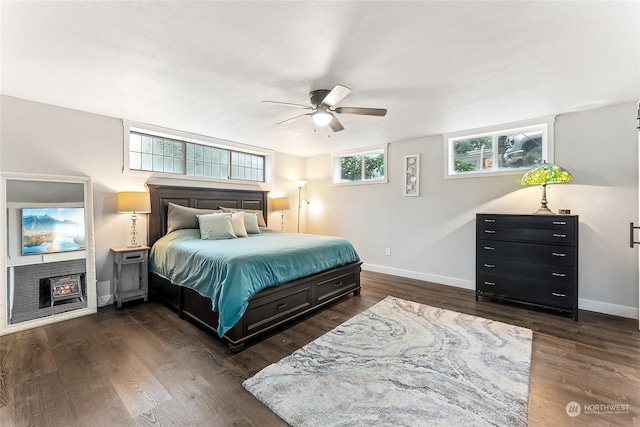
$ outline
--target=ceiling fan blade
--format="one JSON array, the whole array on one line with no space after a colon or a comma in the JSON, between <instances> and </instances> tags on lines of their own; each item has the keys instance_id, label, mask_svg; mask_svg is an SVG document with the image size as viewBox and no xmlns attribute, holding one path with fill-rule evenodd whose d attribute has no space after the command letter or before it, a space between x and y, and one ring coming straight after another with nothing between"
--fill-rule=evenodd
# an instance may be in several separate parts
<instances>
[{"instance_id":1,"label":"ceiling fan blade","mask_svg":"<svg viewBox=\"0 0 640 427\"><path fill-rule=\"evenodd\" d=\"M293 121L301 117L306 116L313 114L314 113L304 113L306 114L299 115L276 123L276 125L285 124L289 122Z\"/></svg>"},{"instance_id":2,"label":"ceiling fan blade","mask_svg":"<svg viewBox=\"0 0 640 427\"><path fill-rule=\"evenodd\" d=\"M312 107L308 105L298 104L285 102L273 101L265 100L260 102L265 103L270 103L282 105L295 107L300 108L308 109L312 109Z\"/></svg>"},{"instance_id":3,"label":"ceiling fan blade","mask_svg":"<svg viewBox=\"0 0 640 427\"><path fill-rule=\"evenodd\" d=\"M387 111L386 109L374 108L347 107L337 107L334 111L339 114L351 114L360 115L377 116L382 117L386 115Z\"/></svg>"},{"instance_id":4,"label":"ceiling fan blade","mask_svg":"<svg viewBox=\"0 0 640 427\"><path fill-rule=\"evenodd\" d=\"M338 103L351 93L353 91L349 88L341 85L336 85L327 95L323 100L322 103L331 107L335 106Z\"/></svg>"},{"instance_id":5,"label":"ceiling fan blade","mask_svg":"<svg viewBox=\"0 0 640 427\"><path fill-rule=\"evenodd\" d=\"M338 132L344 130L344 128L343 126L337 118L338 117L333 116L331 121L329 124L329 125L334 132Z\"/></svg>"}]
</instances>

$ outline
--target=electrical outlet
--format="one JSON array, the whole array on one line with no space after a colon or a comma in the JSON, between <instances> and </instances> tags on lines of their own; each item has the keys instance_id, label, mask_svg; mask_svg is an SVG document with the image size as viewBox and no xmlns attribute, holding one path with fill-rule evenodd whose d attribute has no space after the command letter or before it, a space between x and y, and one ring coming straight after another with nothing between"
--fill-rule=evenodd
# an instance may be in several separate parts
<instances>
[{"instance_id":1,"label":"electrical outlet","mask_svg":"<svg viewBox=\"0 0 640 427\"><path fill-rule=\"evenodd\" d=\"M385 250L385 254L386 256L390 256L391 254L391 250L390 248L386 248Z\"/></svg>"}]
</instances>

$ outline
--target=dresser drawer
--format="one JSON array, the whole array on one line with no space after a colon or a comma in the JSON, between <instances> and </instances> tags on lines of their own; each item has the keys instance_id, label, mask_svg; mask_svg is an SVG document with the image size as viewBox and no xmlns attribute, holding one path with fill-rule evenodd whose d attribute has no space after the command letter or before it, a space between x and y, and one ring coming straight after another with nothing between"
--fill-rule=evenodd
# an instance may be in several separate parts
<instances>
[{"instance_id":1,"label":"dresser drawer","mask_svg":"<svg viewBox=\"0 0 640 427\"><path fill-rule=\"evenodd\" d=\"M478 279L477 288L478 294L482 296L508 299L513 301L531 303L560 309L569 310L574 308L575 296L573 287L564 285L542 284L536 283L520 282L516 284L512 281L498 277L493 277L489 275L480 275Z\"/></svg>"},{"instance_id":2,"label":"dresser drawer","mask_svg":"<svg viewBox=\"0 0 640 427\"><path fill-rule=\"evenodd\" d=\"M573 267L558 265L539 264L500 258L483 258L478 258L477 269L477 274L488 274L514 280L525 280L529 282L548 282L557 285L559 284L568 285L573 284L575 272Z\"/></svg>"},{"instance_id":3,"label":"dresser drawer","mask_svg":"<svg viewBox=\"0 0 640 427\"><path fill-rule=\"evenodd\" d=\"M317 302L320 303L335 298L351 291L359 287L359 286L356 282L356 277L355 273L349 273L344 275L324 281L319 282L317 286Z\"/></svg>"},{"instance_id":4,"label":"dresser drawer","mask_svg":"<svg viewBox=\"0 0 640 427\"><path fill-rule=\"evenodd\" d=\"M481 225L477 227L477 239L500 240L535 242L548 243L558 245L575 245L575 240L574 230L569 231L546 229L518 228L503 228L485 225Z\"/></svg>"},{"instance_id":5,"label":"dresser drawer","mask_svg":"<svg viewBox=\"0 0 640 427\"><path fill-rule=\"evenodd\" d=\"M246 312L246 327L248 334L265 328L298 312L302 312L312 306L312 284L308 283L300 286L293 293L287 292L281 294L275 293L268 298L260 299L260 302L251 301Z\"/></svg>"},{"instance_id":6,"label":"dresser drawer","mask_svg":"<svg viewBox=\"0 0 640 427\"><path fill-rule=\"evenodd\" d=\"M577 225L577 216L553 215L505 215L477 214L477 227L482 225L495 228L521 228L544 229L559 231L572 231L576 229Z\"/></svg>"},{"instance_id":7,"label":"dresser drawer","mask_svg":"<svg viewBox=\"0 0 640 427\"><path fill-rule=\"evenodd\" d=\"M538 244L504 241L498 241L479 239L477 242L477 257L501 258L532 262L537 263L558 265L571 266L575 265L575 249L570 246L566 246L543 244Z\"/></svg>"}]
</instances>

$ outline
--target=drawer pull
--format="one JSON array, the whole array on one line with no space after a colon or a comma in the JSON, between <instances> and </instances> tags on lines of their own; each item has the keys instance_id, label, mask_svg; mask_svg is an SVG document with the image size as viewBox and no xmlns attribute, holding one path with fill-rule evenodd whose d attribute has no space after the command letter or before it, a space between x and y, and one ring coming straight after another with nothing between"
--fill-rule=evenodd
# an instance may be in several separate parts
<instances>
[{"instance_id":1,"label":"drawer pull","mask_svg":"<svg viewBox=\"0 0 640 427\"><path fill-rule=\"evenodd\" d=\"M484 245L484 249L487 250L495 250L495 247L485 246Z\"/></svg>"},{"instance_id":2,"label":"drawer pull","mask_svg":"<svg viewBox=\"0 0 640 427\"><path fill-rule=\"evenodd\" d=\"M340 282L334 283L333 286L335 287L339 287L343 285L343 283L341 280Z\"/></svg>"},{"instance_id":3,"label":"drawer pull","mask_svg":"<svg viewBox=\"0 0 640 427\"><path fill-rule=\"evenodd\" d=\"M567 255L564 253L559 253L553 252L552 255L558 257L564 257Z\"/></svg>"},{"instance_id":4,"label":"drawer pull","mask_svg":"<svg viewBox=\"0 0 640 427\"><path fill-rule=\"evenodd\" d=\"M565 225L567 224L566 221L553 221L553 224L556 225Z\"/></svg>"},{"instance_id":5,"label":"drawer pull","mask_svg":"<svg viewBox=\"0 0 640 427\"><path fill-rule=\"evenodd\" d=\"M490 234L494 234L495 232L495 230L486 230L485 228L484 232Z\"/></svg>"},{"instance_id":6,"label":"drawer pull","mask_svg":"<svg viewBox=\"0 0 640 427\"><path fill-rule=\"evenodd\" d=\"M552 272L553 276L558 277L566 277L566 274L562 273L553 272L553 274Z\"/></svg>"},{"instance_id":7,"label":"drawer pull","mask_svg":"<svg viewBox=\"0 0 640 427\"><path fill-rule=\"evenodd\" d=\"M284 302L276 306L277 311L278 310L284 308L288 305L287 302Z\"/></svg>"},{"instance_id":8,"label":"drawer pull","mask_svg":"<svg viewBox=\"0 0 640 427\"><path fill-rule=\"evenodd\" d=\"M566 297L566 294L559 293L553 292L552 291L552 295L555 297Z\"/></svg>"},{"instance_id":9,"label":"drawer pull","mask_svg":"<svg viewBox=\"0 0 640 427\"><path fill-rule=\"evenodd\" d=\"M495 286L495 282L484 281L483 283L486 285L491 286Z\"/></svg>"},{"instance_id":10,"label":"drawer pull","mask_svg":"<svg viewBox=\"0 0 640 427\"><path fill-rule=\"evenodd\" d=\"M484 267L489 268L495 268L495 265L493 264L486 264L485 262Z\"/></svg>"},{"instance_id":11,"label":"drawer pull","mask_svg":"<svg viewBox=\"0 0 640 427\"><path fill-rule=\"evenodd\" d=\"M484 222L487 223L495 223L495 220L493 219L485 219Z\"/></svg>"},{"instance_id":12,"label":"drawer pull","mask_svg":"<svg viewBox=\"0 0 640 427\"><path fill-rule=\"evenodd\" d=\"M566 238L567 236L568 235L564 234L553 233L552 237L562 238Z\"/></svg>"},{"instance_id":13,"label":"drawer pull","mask_svg":"<svg viewBox=\"0 0 640 427\"><path fill-rule=\"evenodd\" d=\"M132 256L126 256L125 255L124 260L130 260L141 259L142 257L142 255L136 255Z\"/></svg>"}]
</instances>

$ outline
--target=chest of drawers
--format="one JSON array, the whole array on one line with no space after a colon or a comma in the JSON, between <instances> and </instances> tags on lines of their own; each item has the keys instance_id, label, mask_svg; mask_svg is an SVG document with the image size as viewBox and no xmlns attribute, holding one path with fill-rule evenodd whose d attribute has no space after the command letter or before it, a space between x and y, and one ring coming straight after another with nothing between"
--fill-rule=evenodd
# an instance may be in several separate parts
<instances>
[{"instance_id":1,"label":"chest of drawers","mask_svg":"<svg viewBox=\"0 0 640 427\"><path fill-rule=\"evenodd\" d=\"M526 215L476 214L476 301L480 297L484 297L520 303L550 309L571 315L574 320L578 320L578 215Z\"/></svg>"}]
</instances>

